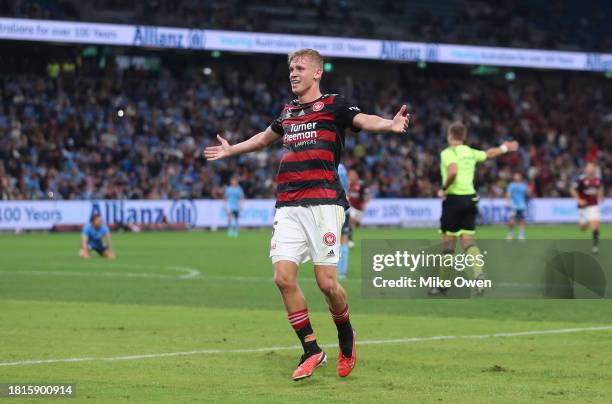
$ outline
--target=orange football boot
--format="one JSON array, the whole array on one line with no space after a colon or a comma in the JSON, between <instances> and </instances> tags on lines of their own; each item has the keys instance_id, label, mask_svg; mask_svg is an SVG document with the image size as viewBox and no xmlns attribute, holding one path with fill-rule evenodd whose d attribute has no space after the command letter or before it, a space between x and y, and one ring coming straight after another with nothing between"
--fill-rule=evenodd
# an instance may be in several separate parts
<instances>
[{"instance_id":1,"label":"orange football boot","mask_svg":"<svg viewBox=\"0 0 612 404\"><path fill-rule=\"evenodd\" d=\"M294 381L298 381L311 376L315 368L324 365L327 361L327 355L322 350L321 352L310 356L307 358L302 360L297 368L293 373L292 377Z\"/></svg>"},{"instance_id":2,"label":"orange football boot","mask_svg":"<svg viewBox=\"0 0 612 404\"><path fill-rule=\"evenodd\" d=\"M356 333L357 332L353 331L353 338L352 353L351 357L345 357L341 349L339 352L337 368L338 374L341 377L347 377L351 372L354 368L356 363Z\"/></svg>"}]
</instances>

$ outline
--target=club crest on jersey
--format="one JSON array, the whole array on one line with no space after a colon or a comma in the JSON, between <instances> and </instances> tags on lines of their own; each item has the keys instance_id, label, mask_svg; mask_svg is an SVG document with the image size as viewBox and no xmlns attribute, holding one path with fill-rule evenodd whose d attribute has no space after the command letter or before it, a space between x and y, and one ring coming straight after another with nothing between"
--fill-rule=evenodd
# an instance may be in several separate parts
<instances>
[{"instance_id":1,"label":"club crest on jersey","mask_svg":"<svg viewBox=\"0 0 612 404\"><path fill-rule=\"evenodd\" d=\"M324 103L319 101L314 104L313 103L312 110L315 112L321 111L324 107L325 104Z\"/></svg>"},{"instance_id":2,"label":"club crest on jersey","mask_svg":"<svg viewBox=\"0 0 612 404\"><path fill-rule=\"evenodd\" d=\"M330 232L328 232L323 235L323 240L326 245L331 246L335 245L336 241L336 235Z\"/></svg>"}]
</instances>

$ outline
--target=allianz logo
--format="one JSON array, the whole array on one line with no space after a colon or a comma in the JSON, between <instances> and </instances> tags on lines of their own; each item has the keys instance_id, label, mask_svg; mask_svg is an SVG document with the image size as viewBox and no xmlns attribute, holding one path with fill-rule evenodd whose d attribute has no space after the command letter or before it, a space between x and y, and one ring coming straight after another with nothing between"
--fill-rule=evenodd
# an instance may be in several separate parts
<instances>
[{"instance_id":1,"label":"allianz logo","mask_svg":"<svg viewBox=\"0 0 612 404\"><path fill-rule=\"evenodd\" d=\"M128 224L185 224L189 227L194 227L197 222L197 208L194 202L190 200L177 200L172 202L169 210L166 210L162 204L157 205L113 200L97 201L92 203L92 208L90 214L98 213L102 215L106 223L111 224L115 223Z\"/></svg>"}]
</instances>

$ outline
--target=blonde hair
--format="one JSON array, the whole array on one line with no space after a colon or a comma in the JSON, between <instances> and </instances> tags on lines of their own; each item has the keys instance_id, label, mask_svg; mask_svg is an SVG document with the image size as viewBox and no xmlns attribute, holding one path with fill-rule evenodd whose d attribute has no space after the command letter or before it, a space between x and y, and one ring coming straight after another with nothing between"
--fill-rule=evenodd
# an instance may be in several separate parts
<instances>
[{"instance_id":1,"label":"blonde hair","mask_svg":"<svg viewBox=\"0 0 612 404\"><path fill-rule=\"evenodd\" d=\"M448 131L451 135L453 139L460 141L465 141L467 137L467 129L463 123L459 122L454 122L449 126Z\"/></svg>"},{"instance_id":2,"label":"blonde hair","mask_svg":"<svg viewBox=\"0 0 612 404\"><path fill-rule=\"evenodd\" d=\"M290 64L294 58L301 57L308 57L314 62L322 69L324 62L323 58L319 52L313 49L309 48L305 48L294 51L288 54L288 64Z\"/></svg>"}]
</instances>

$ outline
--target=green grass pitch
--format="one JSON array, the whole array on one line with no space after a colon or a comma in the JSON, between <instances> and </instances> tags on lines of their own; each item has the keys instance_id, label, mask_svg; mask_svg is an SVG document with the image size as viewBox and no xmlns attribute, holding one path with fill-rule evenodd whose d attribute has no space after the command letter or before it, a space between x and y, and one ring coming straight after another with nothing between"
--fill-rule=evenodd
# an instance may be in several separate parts
<instances>
[{"instance_id":1,"label":"green grass pitch","mask_svg":"<svg viewBox=\"0 0 612 404\"><path fill-rule=\"evenodd\" d=\"M338 379L335 368L337 354L335 328L314 282L311 265L301 267L300 282L309 303L312 323L320 342L325 344L331 361L307 380L296 383L289 378L299 358L298 341L289 325L274 283L268 253L270 230L243 230L238 239L227 238L224 232L145 233L113 234L118 260L108 261L97 257L85 262L78 257L79 234L44 234L0 235L0 383L76 383L76 402L259 402L492 402L610 402L612 395L612 330L587 330L612 325L612 302L608 300L362 300L359 281L359 240L365 238L438 238L433 229L359 229L356 233L357 246L351 250L349 277L344 283L349 295L352 321L360 342L371 342L359 346L357 367L348 379ZM589 233L580 233L575 226L533 226L527 229L529 238L589 238ZM481 227L479 238L499 238L505 235L504 227ZM539 331L577 328L576 332L546 334ZM603 238L612 233L611 224L602 229ZM511 333L507 336L485 337L497 333ZM49 402L46 397L26 402Z\"/></svg>"}]
</instances>

